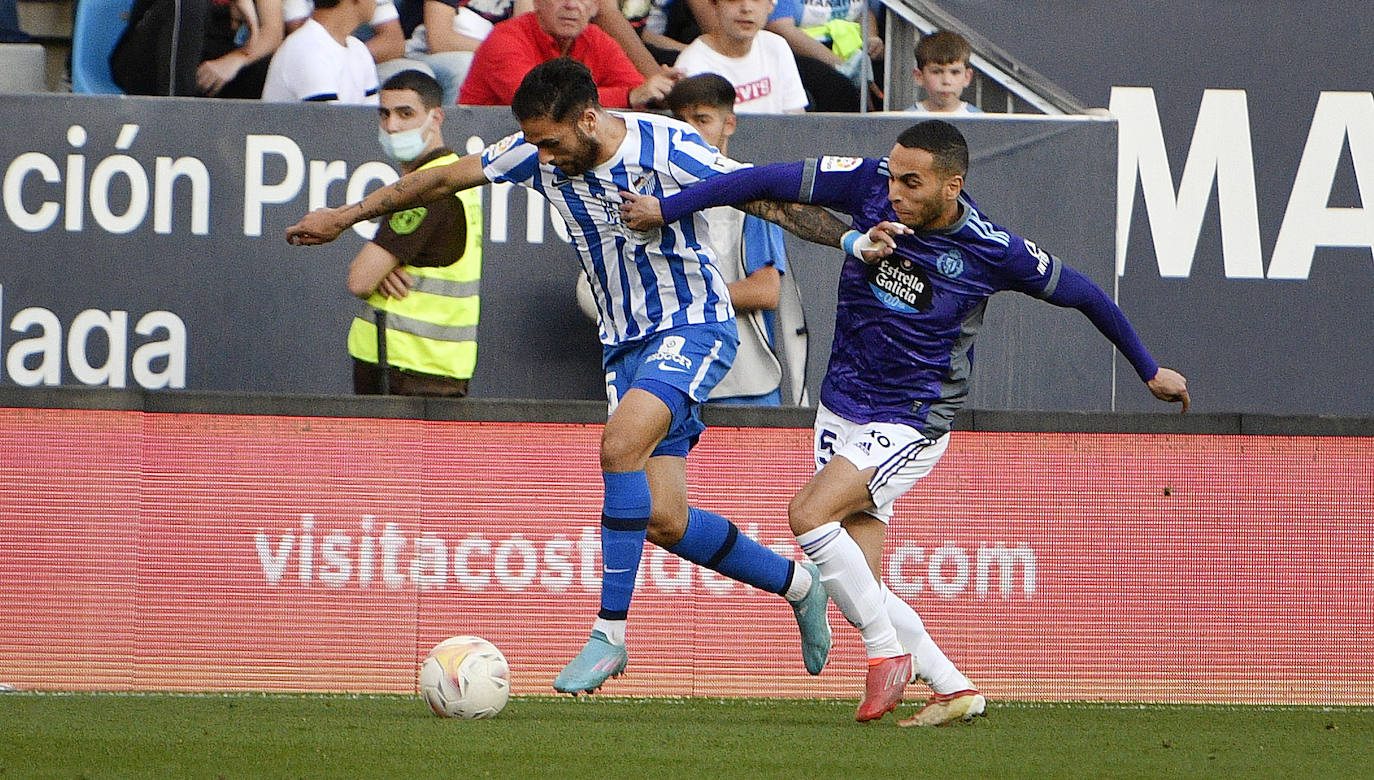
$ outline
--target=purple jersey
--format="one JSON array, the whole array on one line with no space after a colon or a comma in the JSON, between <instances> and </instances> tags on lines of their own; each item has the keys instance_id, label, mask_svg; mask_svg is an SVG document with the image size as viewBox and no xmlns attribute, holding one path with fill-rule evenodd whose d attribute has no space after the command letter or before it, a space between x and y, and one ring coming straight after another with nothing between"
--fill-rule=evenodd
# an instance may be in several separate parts
<instances>
[{"instance_id":1,"label":"purple jersey","mask_svg":"<svg viewBox=\"0 0 1374 780\"><path fill-rule=\"evenodd\" d=\"M848 255L841 272L832 352L821 392L822 404L854 422L890 422L910 425L932 439L945 434L968 394L974 344L990 295L1005 290L1018 291L1059 305L1078 308L1123 351L1144 381L1159 369L1117 306L1094 283L1032 243L989 221L968 196L959 196L960 216L949 228L896 237L897 252L873 266ZM889 173L886 158L824 157L800 162L769 165L699 183L662 202L664 219L671 221L696 208L770 198L821 205L852 215L856 230L865 231L882 221L899 221L888 198Z\"/></svg>"},{"instance_id":2,"label":"purple jersey","mask_svg":"<svg viewBox=\"0 0 1374 780\"><path fill-rule=\"evenodd\" d=\"M955 412L967 398L974 343L990 295L1005 289L1044 298L1052 294L1063 264L1056 258L986 219L967 196L960 196L961 217L948 228L898 237L895 254L874 266L847 255L840 277L833 350L820 397L827 408L850 420L907 423L933 439L949 431ZM827 206L854 216L856 230L865 231L881 221L899 221L888 199L887 160L825 157L804 162L803 189L798 200Z\"/></svg>"}]
</instances>

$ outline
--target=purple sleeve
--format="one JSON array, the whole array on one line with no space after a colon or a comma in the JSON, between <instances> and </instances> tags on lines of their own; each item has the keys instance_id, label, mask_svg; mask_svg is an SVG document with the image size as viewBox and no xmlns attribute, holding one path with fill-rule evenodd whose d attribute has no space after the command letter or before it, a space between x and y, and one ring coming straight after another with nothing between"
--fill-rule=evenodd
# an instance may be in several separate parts
<instances>
[{"instance_id":1,"label":"purple sleeve","mask_svg":"<svg viewBox=\"0 0 1374 780\"><path fill-rule=\"evenodd\" d=\"M1097 284L1079 272L1065 264L1061 264L1057 284L1044 300L1059 306L1076 308L1084 314L1104 336L1116 346L1132 365L1142 380L1147 382L1154 378L1159 367L1122 311Z\"/></svg>"},{"instance_id":2,"label":"purple sleeve","mask_svg":"<svg viewBox=\"0 0 1374 780\"><path fill-rule=\"evenodd\" d=\"M799 202L804 162L791 162L747 168L708 178L693 184L682 191L661 201L660 206L664 223L676 222L688 214L714 206L735 205L763 199Z\"/></svg>"}]
</instances>

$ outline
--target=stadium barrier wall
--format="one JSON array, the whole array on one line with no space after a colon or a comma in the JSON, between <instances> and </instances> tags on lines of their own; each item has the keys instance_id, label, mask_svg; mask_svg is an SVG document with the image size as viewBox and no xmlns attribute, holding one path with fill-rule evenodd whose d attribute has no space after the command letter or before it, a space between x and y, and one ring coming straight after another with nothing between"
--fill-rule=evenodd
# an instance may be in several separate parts
<instances>
[{"instance_id":1,"label":"stadium barrier wall","mask_svg":"<svg viewBox=\"0 0 1374 780\"><path fill-rule=\"evenodd\" d=\"M0 387L97 386L115 389L341 394L353 389L345 335L361 304L346 288L347 267L375 226L365 222L325 247L288 247L284 231L313 208L350 202L399 175L376 143L376 111L367 107L226 100L27 94L0 101L0 119L27 132L0 135ZM565 224L534 191L501 183L480 188L484 218L478 365L469 390L475 398L605 400L605 381L596 326L575 305L578 265ZM986 118L959 122L973 147L978 202L988 213L1112 290L1116 125L1110 119L1075 117ZM971 390L971 404L986 408L1124 410L1155 403L1133 378L1129 392L1116 393L1114 380L1134 374L1083 316L1015 293L993 298L977 348L980 381ZM910 116L792 115L742 117L731 148L743 160L762 162L828 154L886 155ZM804 299L808 333L807 387L815 398L829 352L842 252L788 236L788 269ZM445 137L456 151L475 152L518 129L507 107L451 107L446 110ZM1130 311L1148 344L1158 331L1146 318L1153 303ZM1303 321L1321 323L1319 308Z\"/></svg>"},{"instance_id":2,"label":"stadium barrier wall","mask_svg":"<svg viewBox=\"0 0 1374 780\"><path fill-rule=\"evenodd\" d=\"M600 404L456 401L54 389L0 394L0 681L22 689L93 690L411 692L419 658L447 635L478 634L495 642L510 659L516 694L550 693L552 678L585 638L597 604ZM972 413L964 416L941 466L898 506L885 563L888 584L915 606L942 647L994 698L1300 704L1374 704L1374 575L1369 555L1374 546L1374 420L1224 415ZM836 644L829 669L816 678L804 674L790 610L775 596L758 593L648 547L632 612L629 671L604 690L625 695L856 697L862 682L862 644L834 608ZM728 515L745 531L790 557L800 556L784 522L787 500L810 474L807 409L708 409L712 426L688 464L692 502Z\"/></svg>"}]
</instances>

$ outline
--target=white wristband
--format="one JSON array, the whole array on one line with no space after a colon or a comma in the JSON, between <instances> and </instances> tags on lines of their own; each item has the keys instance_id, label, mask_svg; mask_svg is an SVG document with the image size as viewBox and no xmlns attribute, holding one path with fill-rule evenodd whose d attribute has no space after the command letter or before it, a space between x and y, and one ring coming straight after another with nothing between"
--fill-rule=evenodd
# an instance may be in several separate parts
<instances>
[{"instance_id":1,"label":"white wristband","mask_svg":"<svg viewBox=\"0 0 1374 780\"><path fill-rule=\"evenodd\" d=\"M865 262L872 262L863 257L862 252L879 250L883 244L870 238L867 234L856 230L849 230L843 235L841 243L845 252Z\"/></svg>"}]
</instances>

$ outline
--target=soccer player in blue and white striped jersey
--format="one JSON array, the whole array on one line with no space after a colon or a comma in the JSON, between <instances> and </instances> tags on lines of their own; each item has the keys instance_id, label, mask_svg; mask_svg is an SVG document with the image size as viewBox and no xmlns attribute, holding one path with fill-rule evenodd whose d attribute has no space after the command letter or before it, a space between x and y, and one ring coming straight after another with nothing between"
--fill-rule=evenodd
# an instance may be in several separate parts
<instances>
[{"instance_id":1,"label":"soccer player in blue and white striped jersey","mask_svg":"<svg viewBox=\"0 0 1374 780\"><path fill-rule=\"evenodd\" d=\"M831 638L826 615L827 595L812 564L792 562L744 535L725 517L687 505L685 458L703 429L698 408L730 366L739 339L726 285L714 263L705 217L694 216L660 229L633 231L619 217L623 191L669 197L688 185L740 167L704 142L689 124L656 115L608 112L600 106L590 72L578 62L561 58L538 65L525 77L511 104L522 131L450 165L417 171L349 206L314 211L287 231L288 242L303 244L326 243L354 223L491 182L512 182L541 192L564 216L597 305L610 412L602 438L600 457L605 490L601 527L603 579L600 609L589 641L553 682L557 691L590 693L624 670L626 619L645 539L741 582L782 595L792 604L802 635L803 657L808 672L818 674L827 661ZM830 220L823 231L837 242L845 226L812 206L809 220Z\"/></svg>"},{"instance_id":2,"label":"soccer player in blue and white striped jersey","mask_svg":"<svg viewBox=\"0 0 1374 780\"><path fill-rule=\"evenodd\" d=\"M849 255L841 271L833 345L814 428L815 474L789 504L789 523L803 551L818 566L832 599L863 637L869 660L864 699L856 712L860 721L879 719L896 707L912 674L918 674L935 692L925 707L899 725L937 725L982 714L986 702L972 684L938 648L915 611L882 583L879 566L886 529L895 501L931 471L948 446L951 421L967 396L975 340L989 296L1003 290L1016 291L1081 311L1124 354L1152 394L1164 401L1190 403L1184 376L1155 362L1120 309L1096 284L1054 256L987 219L962 189L969 159L966 141L953 124L931 119L903 132L887 158L825 157L748 169L712 179L661 202L642 194L626 193L625 220L643 228L705 208L771 199L822 205L850 215L855 227L839 242Z\"/></svg>"}]
</instances>

